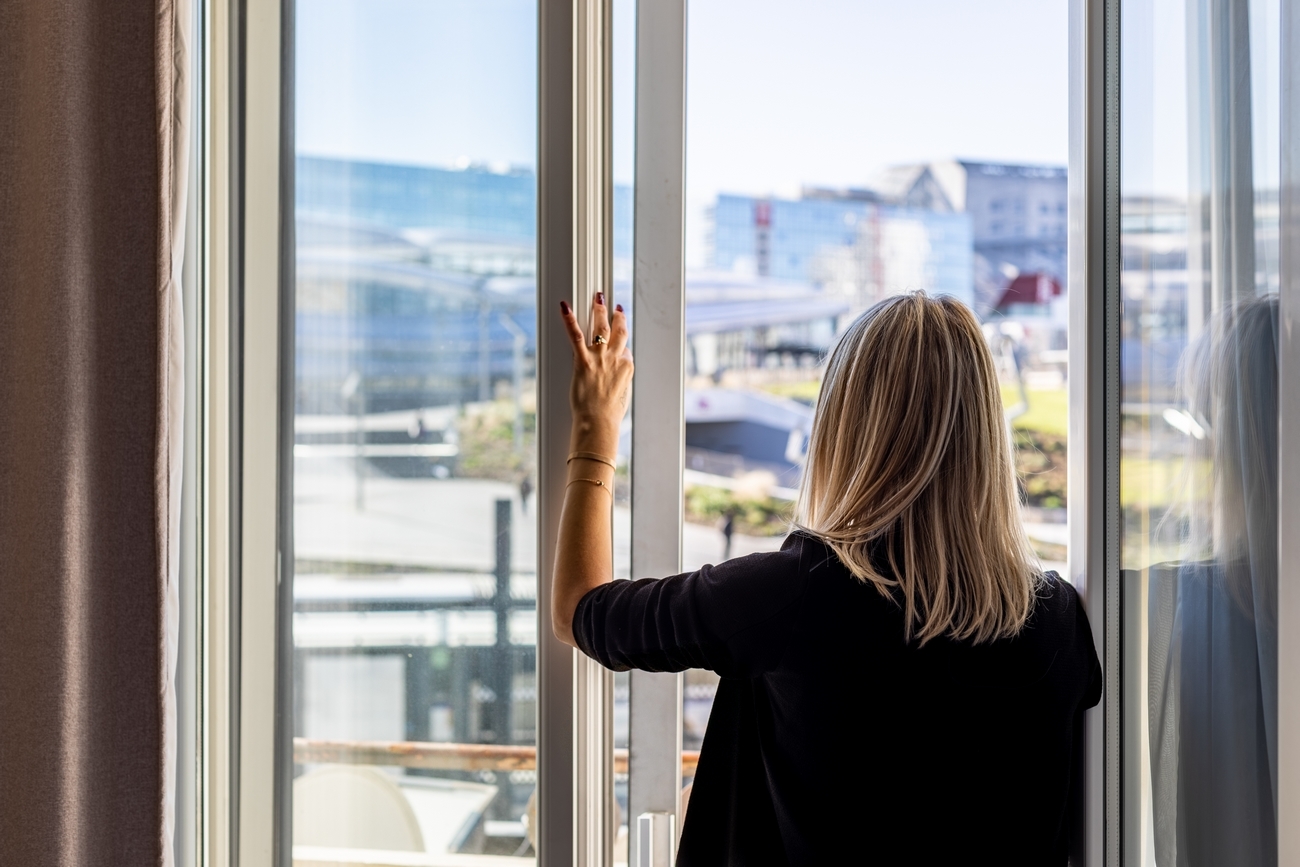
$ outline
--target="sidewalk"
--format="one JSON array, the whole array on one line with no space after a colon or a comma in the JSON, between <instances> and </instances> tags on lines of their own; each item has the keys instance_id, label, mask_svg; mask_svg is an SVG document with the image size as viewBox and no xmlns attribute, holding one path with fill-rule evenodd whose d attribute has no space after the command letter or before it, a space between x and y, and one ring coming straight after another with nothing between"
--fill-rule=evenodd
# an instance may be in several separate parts
<instances>
[{"instance_id":1,"label":"sidewalk","mask_svg":"<svg viewBox=\"0 0 1300 867\"><path fill-rule=\"evenodd\" d=\"M505 483L471 479L418 479L371 477L364 481L362 510L356 507L355 475L350 461L311 459L296 462L294 539L296 559L448 571L491 571L495 556L495 500L512 500L512 570L532 574L536 568L537 547L536 498L531 499L527 515L521 509L517 487ZM686 524L683 528L683 569L690 569L722 559L723 535L714 527ZM614 518L616 578L629 578L631 514L627 507L615 507ZM782 537L755 537L734 535L732 556L779 549Z\"/></svg>"}]
</instances>

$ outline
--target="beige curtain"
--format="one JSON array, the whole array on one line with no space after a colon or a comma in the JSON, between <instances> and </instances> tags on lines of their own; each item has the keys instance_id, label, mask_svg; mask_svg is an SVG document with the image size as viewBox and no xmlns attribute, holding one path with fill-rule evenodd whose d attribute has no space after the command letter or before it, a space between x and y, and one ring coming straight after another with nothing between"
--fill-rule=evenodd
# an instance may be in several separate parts
<instances>
[{"instance_id":1,"label":"beige curtain","mask_svg":"<svg viewBox=\"0 0 1300 867\"><path fill-rule=\"evenodd\" d=\"M189 0L6 0L0 4L0 865L135 865L172 863L178 608L177 588L183 357L179 282L187 156Z\"/></svg>"}]
</instances>

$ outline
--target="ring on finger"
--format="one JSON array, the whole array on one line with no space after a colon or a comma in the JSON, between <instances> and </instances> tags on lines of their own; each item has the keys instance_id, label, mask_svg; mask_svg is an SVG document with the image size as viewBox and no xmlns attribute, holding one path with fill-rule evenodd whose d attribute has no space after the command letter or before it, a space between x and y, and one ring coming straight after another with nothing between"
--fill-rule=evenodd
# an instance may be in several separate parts
<instances>
[{"instance_id":1,"label":"ring on finger","mask_svg":"<svg viewBox=\"0 0 1300 867\"><path fill-rule=\"evenodd\" d=\"M593 339L593 345L603 345L608 343L608 340L606 336L601 334L597 334Z\"/></svg>"}]
</instances>

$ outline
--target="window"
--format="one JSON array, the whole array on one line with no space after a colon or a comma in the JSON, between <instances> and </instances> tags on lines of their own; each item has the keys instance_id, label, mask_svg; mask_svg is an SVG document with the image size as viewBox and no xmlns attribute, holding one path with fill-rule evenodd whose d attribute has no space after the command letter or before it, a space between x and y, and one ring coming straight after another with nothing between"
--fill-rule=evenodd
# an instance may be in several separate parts
<instances>
[{"instance_id":1,"label":"window","mask_svg":"<svg viewBox=\"0 0 1300 867\"><path fill-rule=\"evenodd\" d=\"M1286 159L1287 7L1276 0L1192 5L1156 0L1108 1L947 9L942 27L897 4L691 4L690 80L686 79L685 2L515 0L366 3L299 0L288 54L282 51L279 2L210 0L205 24L212 105L205 141L206 322L203 547L201 772L211 863L338 862L396 845L472 862L490 855L559 864L637 863L638 825L666 835L693 773L716 682L710 674L610 676L538 630L567 432L567 347L543 312L603 289L630 308L639 367L614 514L617 577L656 575L778 545L797 488L822 358L848 319L882 296L917 288L957 295L977 309L998 362L1023 485L1029 534L1045 566L1065 570L1083 591L1107 669L1106 707L1089 714L1086 863L1164 864L1170 847L1245 864L1212 848L1246 827L1254 863L1269 863L1268 809L1292 772L1275 758L1288 730L1287 610L1273 595L1300 559L1286 528L1299 480L1284 448L1275 473L1240 459L1270 452L1244 443L1274 417L1300 418L1295 340L1257 318L1294 303ZM1221 810L1185 754L1210 725L1244 727L1231 708L1257 711L1217 769L1224 793L1254 787ZM985 118L1069 103L1072 129L1047 121L1009 131ZM929 80L889 73L922 53L905 35L925 33L924 56L946 58ZM1246 389L1271 336L1279 354L1276 391ZM1007 221L1030 201L1047 201L1041 238ZM1205 699L1228 671L1236 705ZM1206 642L1211 617L1227 640ZM1072 62L1066 94L1067 6ZM1025 50L1043 54L1025 77ZM665 183L636 187L646 171Z\"/></svg>"},{"instance_id":2,"label":"window","mask_svg":"<svg viewBox=\"0 0 1300 867\"><path fill-rule=\"evenodd\" d=\"M479 5L448 2L384 5L306 0L296 6L294 417L293 476L293 844L296 851L359 849L498 855L531 855L536 825L537 601L536 3L526 0Z\"/></svg>"},{"instance_id":3,"label":"window","mask_svg":"<svg viewBox=\"0 0 1300 867\"><path fill-rule=\"evenodd\" d=\"M1030 188L1063 201L1066 195L1067 131L1063 112L1049 123L991 129L981 118L1019 115L1068 100L1066 2L979 10L945 3L943 21L935 21L933 4L761 4L707 0L690 5L688 84L685 457L684 569L779 547L789 528L819 389L822 362L840 332L872 303L913 289L957 297L977 311L998 362L1023 485L1027 530L1045 568L1067 572L1066 259L1059 239L1004 241L1004 224L983 214L1023 213ZM711 672L691 671L684 676L682 749L699 750L719 678ZM897 76L893 70L922 55L935 59L924 77ZM1041 71L1029 81L1020 73L1026 62ZM978 163L960 158L975 151L987 157Z\"/></svg>"},{"instance_id":4,"label":"window","mask_svg":"<svg viewBox=\"0 0 1300 867\"><path fill-rule=\"evenodd\" d=\"M1121 590L1125 732L1123 864L1193 863L1278 864L1278 804L1278 578L1279 340L1279 3L1214 4L1137 0L1122 6L1121 224L1123 317L1120 327L1120 424Z\"/></svg>"}]
</instances>

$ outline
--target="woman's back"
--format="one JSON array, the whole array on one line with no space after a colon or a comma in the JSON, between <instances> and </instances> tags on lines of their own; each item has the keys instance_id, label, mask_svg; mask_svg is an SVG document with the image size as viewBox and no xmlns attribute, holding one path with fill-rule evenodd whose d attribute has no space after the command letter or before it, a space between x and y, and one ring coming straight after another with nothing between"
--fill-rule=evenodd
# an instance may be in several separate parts
<instances>
[{"instance_id":1,"label":"woman's back","mask_svg":"<svg viewBox=\"0 0 1300 867\"><path fill-rule=\"evenodd\" d=\"M1070 764L1082 710L1099 701L1101 677L1088 625L1072 588L1041 570L1022 525L1014 464L997 374L979 322L961 302L917 293L882 300L847 326L827 360L794 514L795 533L779 553L757 555L659 581L610 583L611 542L606 496L613 481L613 453L631 374L625 320L617 310L608 331L599 296L592 314L598 338L589 346L571 310L562 310L575 353L570 478L560 525L551 599L555 633L611 668L656 670L709 669L722 675L683 829L680 864L988 863L1065 864Z\"/></svg>"},{"instance_id":2,"label":"woman's back","mask_svg":"<svg viewBox=\"0 0 1300 867\"><path fill-rule=\"evenodd\" d=\"M939 637L922 645L904 637L904 613L897 603L851 575L826 545L811 535L796 532L778 553L754 555L661 581L617 582L590 592L578 606L572 629L581 649L614 669L678 670L705 667L723 676L710 719L682 839L680 864L824 863L832 855L917 863L985 855L1002 863L1063 863L1071 756L1081 711L1100 699L1101 677L1090 631L1073 588L1056 578L1042 584L1028 624L1013 638L978 644Z\"/></svg>"}]
</instances>

